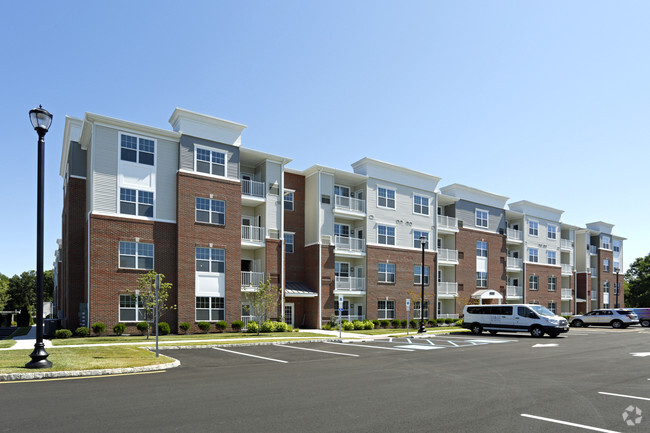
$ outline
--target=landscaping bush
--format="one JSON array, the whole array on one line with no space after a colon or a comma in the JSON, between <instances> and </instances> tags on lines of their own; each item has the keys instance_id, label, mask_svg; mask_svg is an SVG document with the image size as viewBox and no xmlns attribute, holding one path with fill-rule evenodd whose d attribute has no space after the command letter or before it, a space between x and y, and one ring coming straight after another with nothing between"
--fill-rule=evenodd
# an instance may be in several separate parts
<instances>
[{"instance_id":1,"label":"landscaping bush","mask_svg":"<svg viewBox=\"0 0 650 433\"><path fill-rule=\"evenodd\" d=\"M55 331L55 338L60 339L64 339L69 338L72 336L72 332L70 330L66 329L60 329Z\"/></svg>"},{"instance_id":2,"label":"landscaping bush","mask_svg":"<svg viewBox=\"0 0 650 433\"><path fill-rule=\"evenodd\" d=\"M200 330L207 334L211 326L212 325L208 322L204 322L202 321L203 322L198 322L197 326L198 326Z\"/></svg>"},{"instance_id":3,"label":"landscaping bush","mask_svg":"<svg viewBox=\"0 0 650 433\"><path fill-rule=\"evenodd\" d=\"M120 336L124 333L126 329L126 325L123 323L119 323L113 326L113 331L116 335Z\"/></svg>"},{"instance_id":4,"label":"landscaping bush","mask_svg":"<svg viewBox=\"0 0 650 433\"><path fill-rule=\"evenodd\" d=\"M347 331L351 331L354 329L354 325L350 322L348 321L344 321L343 324L343 330Z\"/></svg>"},{"instance_id":5,"label":"landscaping bush","mask_svg":"<svg viewBox=\"0 0 650 433\"><path fill-rule=\"evenodd\" d=\"M247 332L252 333L257 333L259 329L259 326L257 322L255 321L250 321L247 326Z\"/></svg>"},{"instance_id":6,"label":"landscaping bush","mask_svg":"<svg viewBox=\"0 0 650 433\"><path fill-rule=\"evenodd\" d=\"M88 337L90 334L90 330L86 327L79 327L74 331L74 335L78 337Z\"/></svg>"},{"instance_id":7,"label":"landscaping bush","mask_svg":"<svg viewBox=\"0 0 650 433\"><path fill-rule=\"evenodd\" d=\"M275 325L275 331L278 332L287 332L288 328L288 325L284 322L277 322Z\"/></svg>"},{"instance_id":8,"label":"landscaping bush","mask_svg":"<svg viewBox=\"0 0 650 433\"><path fill-rule=\"evenodd\" d=\"M394 328L399 328L400 326L400 320L396 319L393 319L391 322L391 326Z\"/></svg>"},{"instance_id":9,"label":"landscaping bush","mask_svg":"<svg viewBox=\"0 0 650 433\"><path fill-rule=\"evenodd\" d=\"M158 325L158 330L160 335L167 335L171 332L169 324L165 322L159 322Z\"/></svg>"},{"instance_id":10,"label":"landscaping bush","mask_svg":"<svg viewBox=\"0 0 650 433\"><path fill-rule=\"evenodd\" d=\"M365 329L365 327L364 323L358 320L354 320L352 323L354 330L361 330Z\"/></svg>"},{"instance_id":11,"label":"landscaping bush","mask_svg":"<svg viewBox=\"0 0 650 433\"><path fill-rule=\"evenodd\" d=\"M350 322L346 319L342 319L341 322L341 323L345 324L344 323Z\"/></svg>"},{"instance_id":12,"label":"landscaping bush","mask_svg":"<svg viewBox=\"0 0 650 433\"><path fill-rule=\"evenodd\" d=\"M274 323L269 320L267 320L263 322L260 328L260 332L264 333L268 333L273 332L275 328Z\"/></svg>"},{"instance_id":13,"label":"landscaping bush","mask_svg":"<svg viewBox=\"0 0 650 433\"><path fill-rule=\"evenodd\" d=\"M233 331L238 332L242 331L241 330L244 326L244 322L240 320L236 320L232 322L231 326L233 330Z\"/></svg>"},{"instance_id":14,"label":"landscaping bush","mask_svg":"<svg viewBox=\"0 0 650 433\"><path fill-rule=\"evenodd\" d=\"M189 329L191 328L191 324L187 322L183 322L181 323L180 323L179 327L184 334L186 334Z\"/></svg>"},{"instance_id":15,"label":"landscaping bush","mask_svg":"<svg viewBox=\"0 0 650 433\"><path fill-rule=\"evenodd\" d=\"M149 326L147 322L141 322L137 323L136 327L141 333L144 336L147 331Z\"/></svg>"},{"instance_id":16,"label":"landscaping bush","mask_svg":"<svg viewBox=\"0 0 650 433\"><path fill-rule=\"evenodd\" d=\"M298 332L301 330L298 328L294 328L293 332L294 330L294 332Z\"/></svg>"},{"instance_id":17,"label":"landscaping bush","mask_svg":"<svg viewBox=\"0 0 650 433\"><path fill-rule=\"evenodd\" d=\"M463 322L463 319L456 319L454 323L455 326L462 326Z\"/></svg>"},{"instance_id":18,"label":"landscaping bush","mask_svg":"<svg viewBox=\"0 0 650 433\"><path fill-rule=\"evenodd\" d=\"M381 324L381 323L378 319L374 319L373 321L372 319L373 326L374 324L374 328L379 328Z\"/></svg>"},{"instance_id":19,"label":"landscaping bush","mask_svg":"<svg viewBox=\"0 0 650 433\"><path fill-rule=\"evenodd\" d=\"M294 330L293 326L289 325L287 325L287 332L293 332Z\"/></svg>"},{"instance_id":20,"label":"landscaping bush","mask_svg":"<svg viewBox=\"0 0 650 433\"><path fill-rule=\"evenodd\" d=\"M455 319L451 318L445 318L444 321L445 319L445 324L449 325L454 323L455 321Z\"/></svg>"},{"instance_id":21,"label":"landscaping bush","mask_svg":"<svg viewBox=\"0 0 650 433\"><path fill-rule=\"evenodd\" d=\"M323 330L331 330L332 328L332 324L328 322L329 323L325 323L322 327Z\"/></svg>"},{"instance_id":22,"label":"landscaping bush","mask_svg":"<svg viewBox=\"0 0 650 433\"><path fill-rule=\"evenodd\" d=\"M380 322L382 328L388 328L389 324L390 326L390 321L386 319L382 320Z\"/></svg>"},{"instance_id":23,"label":"landscaping bush","mask_svg":"<svg viewBox=\"0 0 650 433\"><path fill-rule=\"evenodd\" d=\"M437 320L435 319L429 319L427 322L428 325L433 327L437 326Z\"/></svg>"},{"instance_id":24,"label":"landscaping bush","mask_svg":"<svg viewBox=\"0 0 650 433\"><path fill-rule=\"evenodd\" d=\"M12 321L11 324L12 327L16 327L18 326L16 321Z\"/></svg>"},{"instance_id":25,"label":"landscaping bush","mask_svg":"<svg viewBox=\"0 0 650 433\"><path fill-rule=\"evenodd\" d=\"M399 321L401 329L402 328L406 328L407 326L408 321L405 319Z\"/></svg>"},{"instance_id":26,"label":"landscaping bush","mask_svg":"<svg viewBox=\"0 0 650 433\"><path fill-rule=\"evenodd\" d=\"M414 329L419 327L419 321L414 319L411 319L409 322L410 327Z\"/></svg>"},{"instance_id":27,"label":"landscaping bush","mask_svg":"<svg viewBox=\"0 0 650 433\"><path fill-rule=\"evenodd\" d=\"M223 321L218 321L213 325L215 325L215 329L219 332L223 332L227 327L227 322Z\"/></svg>"},{"instance_id":28,"label":"landscaping bush","mask_svg":"<svg viewBox=\"0 0 650 433\"><path fill-rule=\"evenodd\" d=\"M106 325L102 322L96 322L92 324L92 330L94 334L99 335L100 335L105 332L106 328Z\"/></svg>"},{"instance_id":29,"label":"landscaping bush","mask_svg":"<svg viewBox=\"0 0 650 433\"><path fill-rule=\"evenodd\" d=\"M366 321L363 322L364 328L366 330L373 330L375 327L375 321L364 320Z\"/></svg>"}]
</instances>

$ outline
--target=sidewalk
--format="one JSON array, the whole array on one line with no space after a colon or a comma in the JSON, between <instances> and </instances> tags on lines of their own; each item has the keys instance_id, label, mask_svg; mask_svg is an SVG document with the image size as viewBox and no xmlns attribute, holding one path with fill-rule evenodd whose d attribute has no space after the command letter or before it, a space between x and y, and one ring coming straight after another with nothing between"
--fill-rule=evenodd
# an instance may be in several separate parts
<instances>
[{"instance_id":1,"label":"sidewalk","mask_svg":"<svg viewBox=\"0 0 650 433\"><path fill-rule=\"evenodd\" d=\"M12 350L16 350L33 349L35 345L36 341L36 326L32 324L30 331L25 335L13 338L17 343L12 347L8 349ZM43 342L46 349L47 348L52 347L51 341L43 338Z\"/></svg>"}]
</instances>

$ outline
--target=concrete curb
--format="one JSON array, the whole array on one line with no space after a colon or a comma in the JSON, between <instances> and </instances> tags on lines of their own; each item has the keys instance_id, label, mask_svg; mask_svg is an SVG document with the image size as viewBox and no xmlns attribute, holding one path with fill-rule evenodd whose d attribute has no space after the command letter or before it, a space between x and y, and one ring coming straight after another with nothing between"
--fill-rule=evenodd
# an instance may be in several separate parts
<instances>
[{"instance_id":1,"label":"concrete curb","mask_svg":"<svg viewBox=\"0 0 650 433\"><path fill-rule=\"evenodd\" d=\"M324 342L339 342L342 340L336 339L314 339L310 340L284 340L272 342L244 343L222 344L191 345L183 346L160 346L159 350L179 350L194 349L217 348L225 346L230 347L264 346L270 345L285 344L307 343ZM147 347L149 351L153 348ZM360 341L358 340L349 340L352 341Z\"/></svg>"}]
</instances>

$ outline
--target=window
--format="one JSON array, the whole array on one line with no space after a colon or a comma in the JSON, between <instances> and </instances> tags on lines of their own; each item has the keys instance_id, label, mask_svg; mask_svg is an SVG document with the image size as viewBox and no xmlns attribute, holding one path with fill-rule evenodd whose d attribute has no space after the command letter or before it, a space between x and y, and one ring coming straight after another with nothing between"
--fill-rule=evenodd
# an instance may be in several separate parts
<instances>
[{"instance_id":1,"label":"window","mask_svg":"<svg viewBox=\"0 0 650 433\"><path fill-rule=\"evenodd\" d=\"M378 243L386 245L395 245L395 228L388 226L378 225Z\"/></svg>"},{"instance_id":2,"label":"window","mask_svg":"<svg viewBox=\"0 0 650 433\"><path fill-rule=\"evenodd\" d=\"M538 290L538 276L534 275L530 275L532 276L529 276L529 290Z\"/></svg>"},{"instance_id":3,"label":"window","mask_svg":"<svg viewBox=\"0 0 650 433\"><path fill-rule=\"evenodd\" d=\"M142 191L124 188L120 188L120 213L125 214L142 216L147 217L154 217L154 197L153 192Z\"/></svg>"},{"instance_id":4,"label":"window","mask_svg":"<svg viewBox=\"0 0 650 433\"><path fill-rule=\"evenodd\" d=\"M550 239L556 239L557 235L557 226L549 224L547 226L547 238Z\"/></svg>"},{"instance_id":5,"label":"window","mask_svg":"<svg viewBox=\"0 0 650 433\"><path fill-rule=\"evenodd\" d=\"M602 236L602 248L605 249L611 249L611 241L609 236Z\"/></svg>"},{"instance_id":6,"label":"window","mask_svg":"<svg viewBox=\"0 0 650 433\"><path fill-rule=\"evenodd\" d=\"M152 244L121 241L119 243L119 267L127 269L137 269L150 270L154 268L154 245Z\"/></svg>"},{"instance_id":7,"label":"window","mask_svg":"<svg viewBox=\"0 0 650 433\"><path fill-rule=\"evenodd\" d=\"M548 277L548 290L551 291L556 291L557 289L557 280L555 276L551 276L553 277Z\"/></svg>"},{"instance_id":8,"label":"window","mask_svg":"<svg viewBox=\"0 0 650 433\"><path fill-rule=\"evenodd\" d=\"M475 223L477 227L489 228L488 227L488 211L487 211L476 209L475 212Z\"/></svg>"},{"instance_id":9,"label":"window","mask_svg":"<svg viewBox=\"0 0 650 433\"><path fill-rule=\"evenodd\" d=\"M225 176L226 170L226 154L223 152L215 151L199 147L195 147L195 171L220 176Z\"/></svg>"},{"instance_id":10,"label":"window","mask_svg":"<svg viewBox=\"0 0 650 433\"><path fill-rule=\"evenodd\" d=\"M414 284L421 285L422 283L422 267L417 265L415 266L414 267ZM424 270L424 284L427 285L429 284L429 267L425 265Z\"/></svg>"},{"instance_id":11,"label":"window","mask_svg":"<svg viewBox=\"0 0 650 433\"><path fill-rule=\"evenodd\" d=\"M196 221L221 225L225 225L225 201L196 197Z\"/></svg>"},{"instance_id":12,"label":"window","mask_svg":"<svg viewBox=\"0 0 650 433\"><path fill-rule=\"evenodd\" d=\"M350 188L348 187L335 185L334 188L334 194L335 196L350 197Z\"/></svg>"},{"instance_id":13,"label":"window","mask_svg":"<svg viewBox=\"0 0 650 433\"><path fill-rule=\"evenodd\" d=\"M413 233L413 247L418 249L422 248L420 238L423 237L426 239L424 241L425 245L425 249L427 248L429 239L429 233L424 231L414 230Z\"/></svg>"},{"instance_id":14,"label":"window","mask_svg":"<svg viewBox=\"0 0 650 433\"><path fill-rule=\"evenodd\" d=\"M487 272L476 272L476 283L477 287L487 287Z\"/></svg>"},{"instance_id":15,"label":"window","mask_svg":"<svg viewBox=\"0 0 650 433\"><path fill-rule=\"evenodd\" d=\"M529 258L529 262L535 262L535 263L539 261L538 253L538 249L534 248L529 248L528 251Z\"/></svg>"},{"instance_id":16,"label":"window","mask_svg":"<svg viewBox=\"0 0 650 433\"><path fill-rule=\"evenodd\" d=\"M378 199L377 203L379 207L389 208L391 209L395 209L395 191L393 190L381 187L378 187Z\"/></svg>"},{"instance_id":17,"label":"window","mask_svg":"<svg viewBox=\"0 0 650 433\"><path fill-rule=\"evenodd\" d=\"M136 295L126 294L128 295L119 295L119 322L133 322L146 320L146 312L143 305L142 298Z\"/></svg>"},{"instance_id":18,"label":"window","mask_svg":"<svg viewBox=\"0 0 650 433\"><path fill-rule=\"evenodd\" d=\"M610 289L610 285L609 281L604 281L603 284L603 293L609 293Z\"/></svg>"},{"instance_id":19,"label":"window","mask_svg":"<svg viewBox=\"0 0 650 433\"><path fill-rule=\"evenodd\" d=\"M420 301L415 301L414 303L414 307L413 311L414 319L420 319ZM423 315L423 319L428 319L429 317L429 302L425 301L423 305L424 307Z\"/></svg>"},{"instance_id":20,"label":"window","mask_svg":"<svg viewBox=\"0 0 650 433\"><path fill-rule=\"evenodd\" d=\"M349 263L343 262L335 262L335 276L338 277L342 277L346 278L350 276L349 269Z\"/></svg>"},{"instance_id":21,"label":"window","mask_svg":"<svg viewBox=\"0 0 650 433\"><path fill-rule=\"evenodd\" d=\"M477 257L487 257L488 255L488 246L487 242L481 241L477 241L476 245L477 251Z\"/></svg>"},{"instance_id":22,"label":"window","mask_svg":"<svg viewBox=\"0 0 650 433\"><path fill-rule=\"evenodd\" d=\"M417 214L425 215L429 215L429 198L417 195L413 195L413 212Z\"/></svg>"},{"instance_id":23,"label":"window","mask_svg":"<svg viewBox=\"0 0 650 433\"><path fill-rule=\"evenodd\" d=\"M616 261L614 261L613 264L613 272L617 273L618 272L620 271L620 263Z\"/></svg>"},{"instance_id":24,"label":"window","mask_svg":"<svg viewBox=\"0 0 650 433\"><path fill-rule=\"evenodd\" d=\"M529 221L529 235L534 236L538 236L538 227L539 225L537 221Z\"/></svg>"},{"instance_id":25,"label":"window","mask_svg":"<svg viewBox=\"0 0 650 433\"><path fill-rule=\"evenodd\" d=\"M331 200L329 195L322 195L321 198L321 203L324 204L331 204Z\"/></svg>"},{"instance_id":26,"label":"window","mask_svg":"<svg viewBox=\"0 0 650 433\"><path fill-rule=\"evenodd\" d=\"M395 319L395 301L378 300L378 319L382 320L383 319Z\"/></svg>"},{"instance_id":27,"label":"window","mask_svg":"<svg viewBox=\"0 0 650 433\"><path fill-rule=\"evenodd\" d=\"M603 262L603 271L605 272L609 272L610 268L610 264L609 259L604 259Z\"/></svg>"},{"instance_id":28,"label":"window","mask_svg":"<svg viewBox=\"0 0 650 433\"><path fill-rule=\"evenodd\" d=\"M294 209L294 191L285 190L284 195L284 209L286 210L293 211Z\"/></svg>"},{"instance_id":29,"label":"window","mask_svg":"<svg viewBox=\"0 0 650 433\"><path fill-rule=\"evenodd\" d=\"M294 252L294 233L289 233L285 232L284 234L285 246L285 252L288 254L293 254Z\"/></svg>"},{"instance_id":30,"label":"window","mask_svg":"<svg viewBox=\"0 0 650 433\"><path fill-rule=\"evenodd\" d=\"M348 237L350 236L350 226L346 224L341 224L335 223L334 226L334 232L335 236Z\"/></svg>"},{"instance_id":31,"label":"window","mask_svg":"<svg viewBox=\"0 0 650 433\"><path fill-rule=\"evenodd\" d=\"M340 315L343 316L347 316L350 314L349 309L349 301L344 300L343 302L342 311L340 311ZM334 300L335 307L335 313L338 317L339 311L339 304L338 300Z\"/></svg>"},{"instance_id":32,"label":"window","mask_svg":"<svg viewBox=\"0 0 650 433\"><path fill-rule=\"evenodd\" d=\"M120 134L121 150L120 156L121 160L133 162L148 165L154 165L155 145L155 141L153 140L124 134Z\"/></svg>"},{"instance_id":33,"label":"window","mask_svg":"<svg viewBox=\"0 0 650 433\"><path fill-rule=\"evenodd\" d=\"M549 310L554 314L556 314L556 303L554 302L549 302L548 305L548 310Z\"/></svg>"},{"instance_id":34,"label":"window","mask_svg":"<svg viewBox=\"0 0 650 433\"><path fill-rule=\"evenodd\" d=\"M383 263L378 263L378 282L385 283L395 283L395 264Z\"/></svg>"},{"instance_id":35,"label":"window","mask_svg":"<svg viewBox=\"0 0 650 433\"><path fill-rule=\"evenodd\" d=\"M547 263L550 264L555 265L556 263L556 252L554 251L547 251Z\"/></svg>"},{"instance_id":36,"label":"window","mask_svg":"<svg viewBox=\"0 0 650 433\"><path fill-rule=\"evenodd\" d=\"M214 297L196 296L196 321L219 321L225 319L225 301L223 297Z\"/></svg>"},{"instance_id":37,"label":"window","mask_svg":"<svg viewBox=\"0 0 650 433\"><path fill-rule=\"evenodd\" d=\"M208 248L196 247L195 251L196 259L196 272L202 272L225 273L225 249Z\"/></svg>"},{"instance_id":38,"label":"window","mask_svg":"<svg viewBox=\"0 0 650 433\"><path fill-rule=\"evenodd\" d=\"M613 243L613 251L616 252L620 252L621 242L616 240Z\"/></svg>"}]
</instances>

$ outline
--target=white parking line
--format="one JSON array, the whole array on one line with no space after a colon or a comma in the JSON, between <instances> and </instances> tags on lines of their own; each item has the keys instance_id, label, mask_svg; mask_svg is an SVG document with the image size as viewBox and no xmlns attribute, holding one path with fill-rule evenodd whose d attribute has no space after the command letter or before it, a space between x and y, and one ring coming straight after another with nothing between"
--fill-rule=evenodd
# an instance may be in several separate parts
<instances>
[{"instance_id":1,"label":"white parking line","mask_svg":"<svg viewBox=\"0 0 650 433\"><path fill-rule=\"evenodd\" d=\"M288 363L288 361L281 360L270 358L255 355L239 352L234 351L220 348L214 348L212 349L217 350L235 354L257 358L276 362L283 363Z\"/></svg>"},{"instance_id":2,"label":"white parking line","mask_svg":"<svg viewBox=\"0 0 650 433\"><path fill-rule=\"evenodd\" d=\"M394 348L390 347L376 346L372 346L357 344L349 343L345 343L329 342L325 341L322 343L350 346L364 347L368 348L379 349L391 350L402 351L413 351L415 350L408 349Z\"/></svg>"},{"instance_id":3,"label":"white parking line","mask_svg":"<svg viewBox=\"0 0 650 433\"><path fill-rule=\"evenodd\" d=\"M650 401L650 398L635 396L619 394L604 392L598 392L599 394L606 395L621 397L635 399L641 400Z\"/></svg>"},{"instance_id":4,"label":"white parking line","mask_svg":"<svg viewBox=\"0 0 650 433\"><path fill-rule=\"evenodd\" d=\"M534 419L565 425L581 428L587 430L595 431L605 433L622 433L616 431L589 426L570 422L564 421L548 418L526 414L521 414L521 416Z\"/></svg>"},{"instance_id":5,"label":"white parking line","mask_svg":"<svg viewBox=\"0 0 650 433\"><path fill-rule=\"evenodd\" d=\"M307 348L288 345L280 344L274 344L274 346L302 350L310 351L319 352L338 355L344 356L359 357L359 355L355 354L351 354L338 352L334 352L322 350Z\"/></svg>"}]
</instances>

